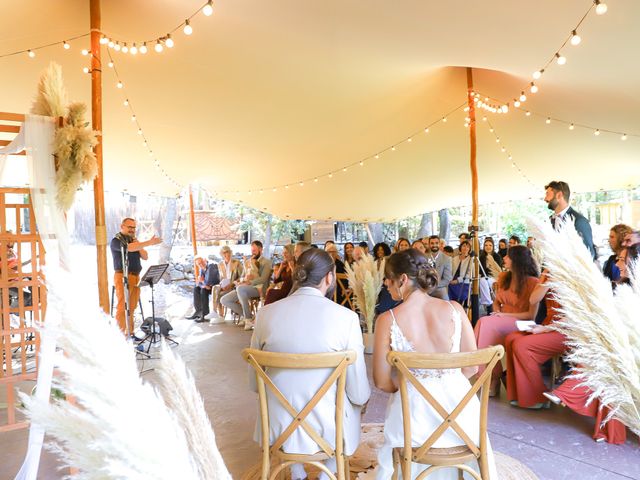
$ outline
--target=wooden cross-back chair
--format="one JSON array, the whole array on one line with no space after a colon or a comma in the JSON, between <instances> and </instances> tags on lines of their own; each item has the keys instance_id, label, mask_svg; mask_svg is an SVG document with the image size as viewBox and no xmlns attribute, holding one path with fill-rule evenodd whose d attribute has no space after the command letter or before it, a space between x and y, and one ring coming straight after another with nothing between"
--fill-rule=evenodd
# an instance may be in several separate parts
<instances>
[{"instance_id":1,"label":"wooden cross-back chair","mask_svg":"<svg viewBox=\"0 0 640 480\"><path fill-rule=\"evenodd\" d=\"M393 480L397 479L399 465L404 479L411 478L412 462L431 465L417 476L415 480L422 480L435 471L444 468L457 467L460 480L466 471L477 480L489 480L489 474L487 452L487 420L489 391L492 369L504 354L504 348L500 345L471 352L442 354L426 354L390 351L386 359L398 372L403 419L404 439L404 447L393 449L394 465L394 473ZM411 369L455 369L486 364L486 368L453 410L449 412L434 398L413 373ZM442 418L442 422L420 447L412 447L411 424L411 409L408 393L408 384L412 385ZM479 444L476 444L456 421L459 415L480 390ZM462 445L450 448L433 448L434 444L449 428L453 429L463 441ZM465 464L471 461L477 461L480 474Z\"/></svg>"},{"instance_id":2,"label":"wooden cross-back chair","mask_svg":"<svg viewBox=\"0 0 640 480\"><path fill-rule=\"evenodd\" d=\"M353 311L357 310L356 309L353 296L353 291L349 287L348 278L347 274L341 273L336 273L336 288L334 292L334 302L338 303L338 299L340 296L341 300L340 305L345 306Z\"/></svg>"},{"instance_id":3,"label":"wooden cross-back chair","mask_svg":"<svg viewBox=\"0 0 640 480\"><path fill-rule=\"evenodd\" d=\"M344 454L343 435L344 408L347 367L356 361L356 351L349 351L330 353L306 354L295 354L268 352L254 349L244 349L241 356L255 369L259 397L262 443L262 457L261 480L272 480L287 467L295 463L310 464L322 470L333 480L349 480L349 458ZM330 368L334 370L300 412L296 410L268 376L264 368L293 369L309 369ZM305 420L315 407L331 388L336 382L335 435L335 449ZM291 416L293 420L270 446L270 430L267 391L271 393ZM285 452L282 447L287 440L298 428L302 428L318 446L319 450L313 454L305 454ZM332 473L322 462L335 457L337 466L337 476ZM272 459L280 462L277 466L272 467Z\"/></svg>"}]
</instances>

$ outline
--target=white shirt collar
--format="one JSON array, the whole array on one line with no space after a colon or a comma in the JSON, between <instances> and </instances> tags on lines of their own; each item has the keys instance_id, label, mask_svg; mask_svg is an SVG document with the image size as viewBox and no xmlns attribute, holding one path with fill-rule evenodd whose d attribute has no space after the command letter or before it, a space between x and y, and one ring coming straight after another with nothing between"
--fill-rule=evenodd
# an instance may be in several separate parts
<instances>
[{"instance_id":1,"label":"white shirt collar","mask_svg":"<svg viewBox=\"0 0 640 480\"><path fill-rule=\"evenodd\" d=\"M556 219L557 218L564 218L567 212L570 207L570 205L567 206L567 207L560 212L554 215Z\"/></svg>"},{"instance_id":2,"label":"white shirt collar","mask_svg":"<svg viewBox=\"0 0 640 480\"><path fill-rule=\"evenodd\" d=\"M300 287L294 292L290 295L312 295L316 296L325 297L324 296L320 290L314 287Z\"/></svg>"}]
</instances>

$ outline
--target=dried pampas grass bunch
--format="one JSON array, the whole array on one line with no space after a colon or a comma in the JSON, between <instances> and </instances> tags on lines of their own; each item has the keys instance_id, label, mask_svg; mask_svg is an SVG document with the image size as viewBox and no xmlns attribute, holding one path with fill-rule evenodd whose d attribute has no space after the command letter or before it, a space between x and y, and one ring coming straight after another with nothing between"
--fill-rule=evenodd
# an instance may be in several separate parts
<instances>
[{"instance_id":1,"label":"dried pampas grass bunch","mask_svg":"<svg viewBox=\"0 0 640 480\"><path fill-rule=\"evenodd\" d=\"M601 404L612 410L605 422L614 417L640 435L640 323L637 318L640 307L640 262L631 267L632 286L621 285L613 292L609 280L602 275L575 229L573 223L567 223L560 226L560 231L556 232L547 224L536 224L537 229L540 233L539 245L544 255L545 265L551 273L551 286L561 306L562 317L553 324L567 338L570 351L567 358L575 367L573 375L592 391L589 402L597 398Z\"/></svg>"},{"instance_id":2,"label":"dried pampas grass bunch","mask_svg":"<svg viewBox=\"0 0 640 480\"><path fill-rule=\"evenodd\" d=\"M364 316L367 328L367 333L373 333L373 322L375 315L375 308L377 304L378 298L384 279L384 272L385 260L382 261L379 269L373 257L369 255L363 255L361 259L354 263L353 265L345 264L345 268L350 288L354 291L355 302L357 307L360 312Z\"/></svg>"},{"instance_id":3,"label":"dried pampas grass bunch","mask_svg":"<svg viewBox=\"0 0 640 480\"><path fill-rule=\"evenodd\" d=\"M44 327L42 335L55 335L65 355L58 358L60 374L56 387L75 400L75 404L65 401L49 404L21 394L30 420L41 425L57 442L47 447L58 453L64 463L80 470L73 478L91 480L141 479L160 480L189 479L231 480L230 476L217 450L214 435L193 381L182 362L170 352L163 352L160 368L162 385L159 390L141 380L137 367L133 346L102 311L84 305L77 293L81 286L69 280L63 288L59 281L50 285L50 307L62 311L60 328Z\"/></svg>"},{"instance_id":4,"label":"dried pampas grass bunch","mask_svg":"<svg viewBox=\"0 0 640 480\"><path fill-rule=\"evenodd\" d=\"M66 93L63 85L61 67L55 63L51 63L40 79L38 93L32 107L32 113L42 115L57 117L64 117L63 127L57 127L54 142L54 153L58 163L57 167L56 182L57 193L56 197L58 204L63 211L67 211L73 204L75 193L82 183L91 181L97 176L97 163L93 149L97 144L97 138L98 132L93 131L85 120L87 106L82 103L73 103L66 107Z\"/></svg>"}]
</instances>

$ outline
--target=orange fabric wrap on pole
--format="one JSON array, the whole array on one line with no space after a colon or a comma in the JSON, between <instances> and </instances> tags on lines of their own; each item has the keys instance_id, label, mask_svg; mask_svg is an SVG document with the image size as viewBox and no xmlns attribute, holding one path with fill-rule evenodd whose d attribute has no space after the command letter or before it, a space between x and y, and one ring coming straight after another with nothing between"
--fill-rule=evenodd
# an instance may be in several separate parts
<instances>
[{"instance_id":1,"label":"orange fabric wrap on pole","mask_svg":"<svg viewBox=\"0 0 640 480\"><path fill-rule=\"evenodd\" d=\"M468 115L470 119L469 125L470 137L470 163L471 175L472 197L472 223L475 233L472 239L473 243L472 248L475 253L479 255L479 240L477 236L478 230L478 182L477 159L476 132L476 125L475 104L473 94L473 77L472 68L467 67L468 109L469 107ZM479 284L478 280L479 274L479 262L475 261L474 265L472 293L477 295L479 292Z\"/></svg>"}]
</instances>

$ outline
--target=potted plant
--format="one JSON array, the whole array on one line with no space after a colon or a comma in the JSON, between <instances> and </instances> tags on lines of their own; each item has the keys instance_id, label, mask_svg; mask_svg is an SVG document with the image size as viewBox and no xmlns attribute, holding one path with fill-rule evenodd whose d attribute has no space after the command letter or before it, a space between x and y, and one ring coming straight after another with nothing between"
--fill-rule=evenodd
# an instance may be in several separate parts
<instances>
[{"instance_id":1,"label":"potted plant","mask_svg":"<svg viewBox=\"0 0 640 480\"><path fill-rule=\"evenodd\" d=\"M366 327L366 331L363 335L365 347L365 353L373 353L373 342L375 311L380 291L383 284L384 276L384 261L379 267L373 257L369 255L365 255L351 266L346 263L345 268L350 287L353 291L356 307L364 319Z\"/></svg>"}]
</instances>

